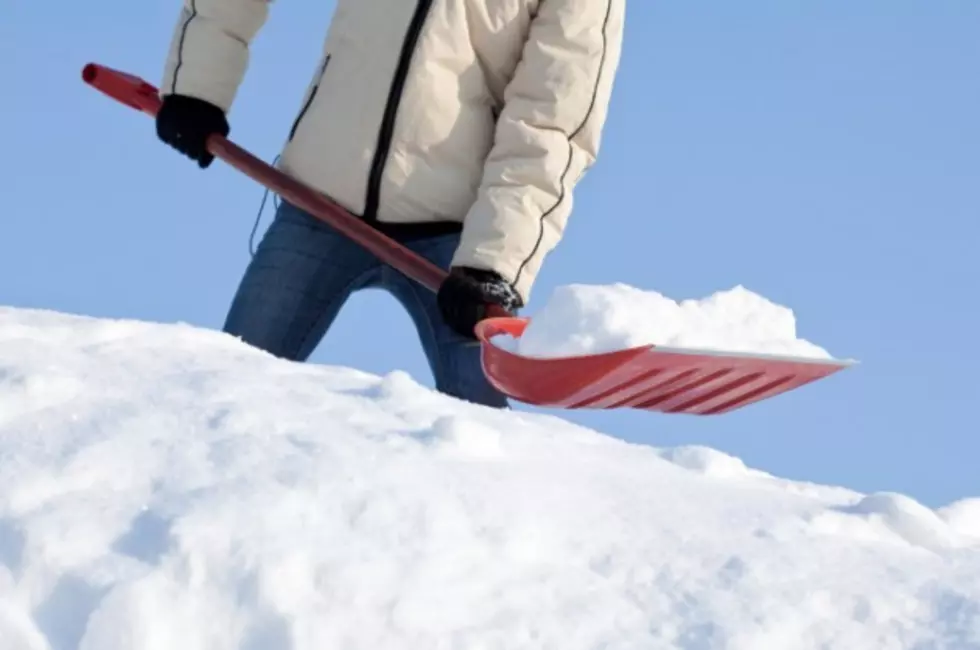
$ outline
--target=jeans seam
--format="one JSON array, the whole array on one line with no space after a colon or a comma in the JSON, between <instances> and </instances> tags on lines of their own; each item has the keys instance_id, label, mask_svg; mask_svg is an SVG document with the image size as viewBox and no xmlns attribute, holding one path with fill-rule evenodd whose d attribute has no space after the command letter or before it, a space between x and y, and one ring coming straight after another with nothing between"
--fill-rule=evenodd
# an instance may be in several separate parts
<instances>
[{"instance_id":1,"label":"jeans seam","mask_svg":"<svg viewBox=\"0 0 980 650\"><path fill-rule=\"evenodd\" d=\"M322 259L322 255L315 252L304 251L282 246L270 246L263 249L264 254L279 253L285 253L308 259Z\"/></svg>"},{"instance_id":2,"label":"jeans seam","mask_svg":"<svg viewBox=\"0 0 980 650\"><path fill-rule=\"evenodd\" d=\"M311 321L305 332L301 338L294 355L297 359L301 356L301 352L305 349L311 334L315 330L317 325L322 321L326 310L321 310L319 315ZM369 268L361 273L344 286L338 294L345 297L367 276L375 269ZM317 268L317 276L321 269Z\"/></svg>"},{"instance_id":3,"label":"jeans seam","mask_svg":"<svg viewBox=\"0 0 980 650\"><path fill-rule=\"evenodd\" d=\"M427 330L431 338L434 353L438 363L440 373L445 375L444 356L440 350L439 340L437 336L436 331L429 313L421 299L416 292L417 288L408 280L406 285L413 301L421 314Z\"/></svg>"}]
</instances>

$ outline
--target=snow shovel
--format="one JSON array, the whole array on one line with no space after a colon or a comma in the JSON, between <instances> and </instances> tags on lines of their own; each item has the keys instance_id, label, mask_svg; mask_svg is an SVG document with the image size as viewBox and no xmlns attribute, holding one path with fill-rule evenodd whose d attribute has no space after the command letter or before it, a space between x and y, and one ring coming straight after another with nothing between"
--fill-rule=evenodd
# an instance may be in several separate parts
<instances>
[{"instance_id":1,"label":"snow shovel","mask_svg":"<svg viewBox=\"0 0 980 650\"><path fill-rule=\"evenodd\" d=\"M481 344L483 369L491 383L512 399L537 406L571 409L600 409L633 408L659 412L705 415L726 413L823 378L854 362L682 349L650 345L605 353L556 358L525 357L498 346L491 340L498 336L520 338L530 319L516 317L496 307L490 307L487 318L477 325L475 333ZM212 135L207 148L215 156L345 234L391 266L432 291L437 291L447 272L384 235L317 192L286 175L219 135ZM157 88L139 77L92 63L82 68L83 81L130 108L155 116L161 104Z\"/></svg>"}]
</instances>

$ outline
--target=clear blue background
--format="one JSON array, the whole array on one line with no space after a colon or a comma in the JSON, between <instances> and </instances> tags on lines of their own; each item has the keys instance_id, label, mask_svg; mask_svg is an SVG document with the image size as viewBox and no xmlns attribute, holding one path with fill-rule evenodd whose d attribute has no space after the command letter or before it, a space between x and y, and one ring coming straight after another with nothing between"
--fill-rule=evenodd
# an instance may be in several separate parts
<instances>
[{"instance_id":1,"label":"clear blue background","mask_svg":"<svg viewBox=\"0 0 980 650\"><path fill-rule=\"evenodd\" d=\"M634 412L563 413L577 421L632 441L663 445L704 443L740 456L749 464L786 477L846 485L863 491L896 490L934 506L980 493L978 308L980 183L980 6L975 0L665 2L630 1L624 54L599 163L581 186L566 238L546 264L527 314L533 315L557 284L624 282L678 298L699 297L740 283L795 310L801 335L863 365L819 383L722 418L699 419ZM99 316L187 322L218 329L248 257L248 238L263 189L220 162L205 173L155 140L152 121L84 87L78 73L91 60L133 72L157 83L176 17L178 0L49 3L15 0L0 7L0 144L0 186L4 190L0 239L0 304L53 309ZM278 153L311 72L334 4L281 0L254 46L252 65L231 115L233 139L268 161ZM427 384L431 380L409 320L388 295L366 292L353 299L312 359L381 373L403 368Z\"/></svg>"}]
</instances>

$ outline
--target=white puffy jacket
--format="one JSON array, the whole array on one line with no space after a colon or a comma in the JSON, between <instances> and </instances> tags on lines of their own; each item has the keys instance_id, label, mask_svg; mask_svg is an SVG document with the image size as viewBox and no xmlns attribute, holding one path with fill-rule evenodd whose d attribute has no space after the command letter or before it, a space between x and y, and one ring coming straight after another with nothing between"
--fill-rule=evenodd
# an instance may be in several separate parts
<instances>
[{"instance_id":1,"label":"white puffy jacket","mask_svg":"<svg viewBox=\"0 0 980 650\"><path fill-rule=\"evenodd\" d=\"M381 228L463 228L453 264L495 270L511 283L526 302L544 256L558 243L572 207L572 189L596 158L621 50L625 0L337 0L320 62L300 104L281 157L279 168ZM195 96L229 110L246 70L250 43L268 17L268 0L185 0L167 59L161 92Z\"/></svg>"}]
</instances>

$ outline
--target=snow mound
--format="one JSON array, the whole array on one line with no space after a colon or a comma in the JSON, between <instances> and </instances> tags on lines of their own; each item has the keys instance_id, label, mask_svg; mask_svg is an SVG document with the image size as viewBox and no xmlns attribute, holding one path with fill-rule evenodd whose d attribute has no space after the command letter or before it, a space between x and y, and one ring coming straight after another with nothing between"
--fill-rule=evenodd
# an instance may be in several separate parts
<instances>
[{"instance_id":1,"label":"snow mound","mask_svg":"<svg viewBox=\"0 0 980 650\"><path fill-rule=\"evenodd\" d=\"M980 539L964 534L977 509L967 500L938 514L900 495L854 495L851 491L772 478L725 454L700 447L658 449L627 443L551 416L485 409L433 393L400 371L381 378L349 369L283 362L218 333L185 326L101 320L38 311L0 309L0 647L4 650L390 650L412 648L443 650L811 649L980 648Z\"/></svg>"},{"instance_id":2,"label":"snow mound","mask_svg":"<svg viewBox=\"0 0 980 650\"><path fill-rule=\"evenodd\" d=\"M940 510L939 514L955 532L965 536L980 539L980 498L968 498L953 503Z\"/></svg>"},{"instance_id":3,"label":"snow mound","mask_svg":"<svg viewBox=\"0 0 980 650\"><path fill-rule=\"evenodd\" d=\"M748 468L742 460L725 453L703 446L692 445L658 450L661 457L679 466L702 475L715 478L731 478L755 476L768 476L767 474Z\"/></svg>"},{"instance_id":4,"label":"snow mound","mask_svg":"<svg viewBox=\"0 0 980 650\"><path fill-rule=\"evenodd\" d=\"M878 493L863 497L854 504L838 507L817 516L813 521L815 531L839 535L851 535L857 538L890 541L894 543L902 543L932 551L973 546L980 540L971 539L952 527L935 511L904 495L889 493Z\"/></svg>"},{"instance_id":5,"label":"snow mound","mask_svg":"<svg viewBox=\"0 0 980 650\"><path fill-rule=\"evenodd\" d=\"M607 285L570 284L556 288L542 309L536 313L520 339L496 336L493 343L528 357L552 357L599 353L652 344L666 347L828 359L833 358L825 349L797 337L795 315L789 308L776 304L740 285L726 291L720 291L702 299L673 300L653 291L646 291L621 283Z\"/></svg>"}]
</instances>

